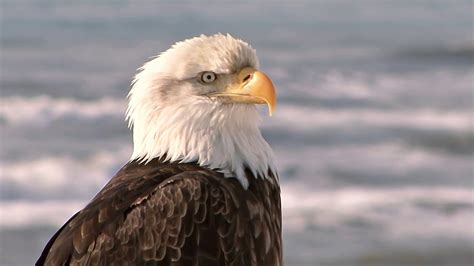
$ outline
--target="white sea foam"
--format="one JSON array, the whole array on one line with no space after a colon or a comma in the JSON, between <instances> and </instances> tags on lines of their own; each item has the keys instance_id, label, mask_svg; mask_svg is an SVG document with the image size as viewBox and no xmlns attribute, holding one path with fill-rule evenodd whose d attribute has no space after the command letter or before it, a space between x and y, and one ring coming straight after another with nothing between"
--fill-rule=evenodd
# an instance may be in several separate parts
<instances>
[{"instance_id":1,"label":"white sea foam","mask_svg":"<svg viewBox=\"0 0 474 266\"><path fill-rule=\"evenodd\" d=\"M290 82L283 87L278 87L278 91L281 95L288 96L305 96L317 99L358 100L370 100L388 106L402 106L407 103L412 102L416 102L416 106L429 106L435 104L443 106L463 96L468 97L470 89L474 80L474 70L459 70L445 69L433 71L406 73L372 73L354 70L349 71L333 70L329 70L324 73L318 73L314 70L309 68L299 73L303 76L294 82ZM275 74L277 78L285 79L290 76L287 70L280 68L269 68ZM459 108L459 106L454 106L454 108Z\"/></svg>"},{"instance_id":2,"label":"white sea foam","mask_svg":"<svg viewBox=\"0 0 474 266\"><path fill-rule=\"evenodd\" d=\"M6 201L0 202L0 214L2 218L0 220L0 229L15 228L26 228L32 226L59 226L66 222L69 217L84 207L87 201L76 200L40 201L42 202L35 201L19 200L17 201Z\"/></svg>"},{"instance_id":3,"label":"white sea foam","mask_svg":"<svg viewBox=\"0 0 474 266\"><path fill-rule=\"evenodd\" d=\"M448 161L442 155L404 148L394 144L384 145L369 147L348 146L343 150L320 150L302 149L300 156L307 158L327 156L325 160L313 160L314 167L305 168L301 160L288 158L289 164L281 164L282 171L291 166L301 168L308 183L288 180L282 183L282 199L284 224L285 230L303 232L309 228L337 228L341 231L363 223L374 229L383 228L385 237L394 238L433 236L460 237L469 238L474 236L471 229L474 216L474 191L470 188L451 186L445 187L433 185L428 186L392 187L364 187L352 185L336 187L324 185L312 187L311 178L321 178L315 175L328 175L325 171L331 161L332 166L342 167L347 164L347 158L352 158L353 164L363 169L372 168L389 173L418 171L437 165L441 167L447 164L457 168L456 160ZM59 227L75 212L81 209L110 177L111 168L118 167L119 158L126 159L130 153L130 147L114 152L101 152L82 159L74 159L66 157L54 157L39 159L35 161L19 162L3 166L1 180L2 186L21 187L26 195L19 199L5 200L0 202L0 229L17 228L46 225ZM39 191L43 193L32 199L28 199L28 195Z\"/></svg>"},{"instance_id":4,"label":"white sea foam","mask_svg":"<svg viewBox=\"0 0 474 266\"><path fill-rule=\"evenodd\" d=\"M18 161L11 163L1 163L0 184L4 190L11 188L21 194L16 196L21 196L26 198L31 197L45 199L53 197L81 197L93 195L119 168L121 163L125 163L128 159L131 153L131 147L127 146L118 150L98 152L87 157L78 159L66 156L54 156L25 161Z\"/></svg>"},{"instance_id":5,"label":"white sea foam","mask_svg":"<svg viewBox=\"0 0 474 266\"><path fill-rule=\"evenodd\" d=\"M422 236L473 237L472 224L474 217L474 190L467 188L426 187L395 188L383 189L373 189L354 187L330 190L311 190L300 184L287 184L282 187L283 215L286 228L290 230L299 230L303 231L312 226L323 228L338 228L342 230L353 222L364 223L374 228L381 227L388 236L393 238Z\"/></svg>"},{"instance_id":6,"label":"white sea foam","mask_svg":"<svg viewBox=\"0 0 474 266\"><path fill-rule=\"evenodd\" d=\"M276 113L273 118L265 123L269 125L289 127L293 129L304 130L318 129L325 127L336 127L345 125L350 126L361 125L369 127L403 127L425 129L472 130L472 116L468 112L456 111L444 111L432 109L404 110L385 110L363 109L337 109L333 110L320 108L314 108L302 106L280 105Z\"/></svg>"},{"instance_id":7,"label":"white sea foam","mask_svg":"<svg viewBox=\"0 0 474 266\"><path fill-rule=\"evenodd\" d=\"M276 113L271 119L265 119L264 126L283 126L298 130L314 130L326 127L334 127L350 125L361 125L379 127L403 127L427 129L471 130L473 125L471 114L461 111L451 111L431 109L385 110L352 108L328 109L318 107L298 106L287 104L280 104ZM8 123L13 125L24 124L32 125L39 124L45 124L61 117L75 117L85 119L94 119L107 116L112 116L118 119L123 119L126 104L124 100L108 98L92 101L81 101L69 99L55 99L45 96L32 98L10 97L0 98L0 114Z\"/></svg>"},{"instance_id":8,"label":"white sea foam","mask_svg":"<svg viewBox=\"0 0 474 266\"><path fill-rule=\"evenodd\" d=\"M310 227L343 229L351 226L352 222L356 221L367 224L374 228L384 227L384 237L393 238L433 236L470 238L474 236L472 229L472 221L474 217L474 207L473 190L462 188L426 188L422 187L381 189L370 189L353 187L333 190L311 190L300 184L287 183L282 186L282 200L284 227L285 231L305 231ZM12 228L23 228L31 226L54 226L58 227L66 221L70 216L84 207L88 200L79 200L35 201L20 200L16 201L0 201L1 216L0 223L0 230Z\"/></svg>"},{"instance_id":9,"label":"white sea foam","mask_svg":"<svg viewBox=\"0 0 474 266\"><path fill-rule=\"evenodd\" d=\"M60 99L56 99L46 96L42 96L31 98L15 97L5 97L0 99L0 116L4 118L8 123L17 124L29 124L46 123L61 117L70 116L87 119L91 119L104 116L124 116L126 105L125 100L119 100L111 98L104 98L93 101L82 101L64 98Z\"/></svg>"},{"instance_id":10,"label":"white sea foam","mask_svg":"<svg viewBox=\"0 0 474 266\"><path fill-rule=\"evenodd\" d=\"M303 183L314 186L314 188L352 185L382 187L422 185L431 186L471 186L472 183L469 178L472 174L472 157L446 153L434 152L428 149L420 149L403 143L393 142L385 142L379 144L345 145L316 147L309 145L305 147L301 146L294 148L286 146L275 148L278 169L282 180L288 180L295 179Z\"/></svg>"},{"instance_id":11,"label":"white sea foam","mask_svg":"<svg viewBox=\"0 0 474 266\"><path fill-rule=\"evenodd\" d=\"M361 182L365 184L376 183L397 184L413 182L427 184L445 184L449 183L460 184L467 184L465 178L472 170L470 158L441 153L434 153L427 150L406 146L401 143L391 143L320 147L309 146L305 147L298 146L297 150L284 146L275 148L278 167L284 181L293 178L300 178L311 184L318 184L324 186L330 186L339 182ZM123 163L127 161L131 153L131 146L128 145L117 150L105 150L97 152L85 157L53 156L24 161L2 162L0 176L0 184L4 191L17 191L18 196L46 199L56 196L75 197L83 197L95 192L113 175Z\"/></svg>"}]
</instances>

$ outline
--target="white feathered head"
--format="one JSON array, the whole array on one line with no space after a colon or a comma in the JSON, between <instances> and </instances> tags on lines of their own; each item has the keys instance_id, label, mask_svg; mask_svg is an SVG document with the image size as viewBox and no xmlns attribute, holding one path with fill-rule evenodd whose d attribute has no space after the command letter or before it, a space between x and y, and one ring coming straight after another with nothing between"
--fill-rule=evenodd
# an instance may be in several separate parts
<instances>
[{"instance_id":1,"label":"white feathered head","mask_svg":"<svg viewBox=\"0 0 474 266\"><path fill-rule=\"evenodd\" d=\"M265 178L269 172L275 173L272 150L263 138L258 127L260 119L255 104L267 104L271 115L276 105L276 93L271 80L263 73L257 70L258 62L255 50L246 43L229 35L216 34L212 36L201 36L176 43L172 47L144 65L134 79L130 93L127 117L133 129L134 152L131 158L146 161L158 157L166 157L168 161L192 162L224 172L229 177L236 176L245 188L249 183L243 171L248 168L257 176Z\"/></svg>"}]
</instances>

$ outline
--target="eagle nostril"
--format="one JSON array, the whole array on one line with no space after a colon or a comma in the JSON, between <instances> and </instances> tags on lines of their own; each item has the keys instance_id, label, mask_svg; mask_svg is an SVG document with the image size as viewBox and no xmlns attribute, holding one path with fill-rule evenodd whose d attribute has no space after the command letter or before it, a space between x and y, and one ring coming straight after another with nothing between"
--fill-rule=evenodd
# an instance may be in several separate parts
<instances>
[{"instance_id":1,"label":"eagle nostril","mask_svg":"<svg viewBox=\"0 0 474 266\"><path fill-rule=\"evenodd\" d=\"M249 74L245 76L243 80L243 82L245 82L250 79L251 75Z\"/></svg>"}]
</instances>

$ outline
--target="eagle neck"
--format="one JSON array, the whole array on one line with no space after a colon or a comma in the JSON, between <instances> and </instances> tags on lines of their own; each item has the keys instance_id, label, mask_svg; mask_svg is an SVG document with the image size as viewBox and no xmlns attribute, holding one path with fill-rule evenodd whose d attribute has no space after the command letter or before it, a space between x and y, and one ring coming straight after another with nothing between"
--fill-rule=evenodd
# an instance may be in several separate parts
<instances>
[{"instance_id":1,"label":"eagle neck","mask_svg":"<svg viewBox=\"0 0 474 266\"><path fill-rule=\"evenodd\" d=\"M246 190L250 184L245 172L246 168L252 173L254 178L268 179L272 176L276 176L276 172L273 153L270 146L263 137L259 128L260 119L256 106L245 104L224 104L197 97L196 98L155 109L154 112L146 112L137 107L128 114L133 128L134 149L131 160L138 160L146 163L155 158L161 158L166 161L182 163L195 162L199 165L221 172L228 178L237 178Z\"/></svg>"}]
</instances>

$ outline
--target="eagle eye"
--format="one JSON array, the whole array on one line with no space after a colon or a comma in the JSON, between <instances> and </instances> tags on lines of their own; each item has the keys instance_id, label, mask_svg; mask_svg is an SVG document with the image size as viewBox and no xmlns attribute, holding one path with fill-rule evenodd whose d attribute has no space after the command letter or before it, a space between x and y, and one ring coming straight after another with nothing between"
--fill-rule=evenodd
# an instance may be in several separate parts
<instances>
[{"instance_id":1,"label":"eagle eye","mask_svg":"<svg viewBox=\"0 0 474 266\"><path fill-rule=\"evenodd\" d=\"M206 71L204 72L202 72L201 75L200 79L202 83L210 83L216 80L216 74L214 72Z\"/></svg>"}]
</instances>

